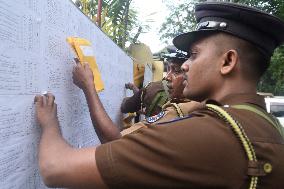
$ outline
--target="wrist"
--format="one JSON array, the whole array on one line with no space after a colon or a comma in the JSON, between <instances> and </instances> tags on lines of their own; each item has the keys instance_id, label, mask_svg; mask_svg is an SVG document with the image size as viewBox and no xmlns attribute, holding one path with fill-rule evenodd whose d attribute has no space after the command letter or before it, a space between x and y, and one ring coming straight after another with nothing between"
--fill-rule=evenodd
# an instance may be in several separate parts
<instances>
[{"instance_id":1,"label":"wrist","mask_svg":"<svg viewBox=\"0 0 284 189\"><path fill-rule=\"evenodd\" d=\"M59 124L58 120L52 120L44 123L41 123L40 125L43 131L50 129L53 129L58 130L59 133Z\"/></svg>"},{"instance_id":2,"label":"wrist","mask_svg":"<svg viewBox=\"0 0 284 189\"><path fill-rule=\"evenodd\" d=\"M95 87L93 80L92 82L89 82L84 85L84 91L90 91L96 88Z\"/></svg>"}]
</instances>

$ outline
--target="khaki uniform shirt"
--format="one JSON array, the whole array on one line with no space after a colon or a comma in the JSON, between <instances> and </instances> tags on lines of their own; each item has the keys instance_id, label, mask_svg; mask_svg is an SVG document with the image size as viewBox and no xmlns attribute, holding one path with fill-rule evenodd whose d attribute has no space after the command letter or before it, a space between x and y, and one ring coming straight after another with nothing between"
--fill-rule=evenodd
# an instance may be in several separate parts
<instances>
[{"instance_id":1,"label":"khaki uniform shirt","mask_svg":"<svg viewBox=\"0 0 284 189\"><path fill-rule=\"evenodd\" d=\"M248 188L250 178L248 175L248 161L243 148L235 134L229 126L213 112L203 108L192 113L187 117L153 126L150 125L147 129L142 129L137 133L128 135L118 140L97 147L96 156L97 165L103 179L109 188L135 188L139 189L156 188L172 188L176 189L181 188L226 188L231 189ZM268 162L272 165L272 172L264 176L259 177L258 189L280 189L284 188L284 141L279 133L267 120L251 111L231 108L227 106L223 108L228 112L242 125L256 152L256 156L259 161ZM234 94L226 97L219 102L210 101L210 103L229 105L248 103L254 104L261 109L265 109L264 98L254 94Z\"/></svg>"},{"instance_id":2,"label":"khaki uniform shirt","mask_svg":"<svg viewBox=\"0 0 284 189\"><path fill-rule=\"evenodd\" d=\"M154 116L149 117L142 121L137 123L126 129L125 129L121 132L122 136L136 132L139 132L140 129L148 127L150 124L154 125L163 122L165 122L184 117L186 116L193 111L199 109L197 108L202 108L202 104L198 102L185 99L178 103L174 103L170 101L167 102L163 107L161 112Z\"/></svg>"}]
</instances>

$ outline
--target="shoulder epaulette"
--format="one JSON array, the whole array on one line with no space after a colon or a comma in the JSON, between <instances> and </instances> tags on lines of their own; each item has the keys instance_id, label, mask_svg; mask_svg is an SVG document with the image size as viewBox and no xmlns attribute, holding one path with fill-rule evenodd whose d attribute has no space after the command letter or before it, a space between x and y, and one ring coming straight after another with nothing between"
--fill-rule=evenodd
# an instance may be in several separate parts
<instances>
[{"instance_id":1,"label":"shoulder epaulette","mask_svg":"<svg viewBox=\"0 0 284 189\"><path fill-rule=\"evenodd\" d=\"M171 103L171 104L175 109L177 113L178 116L182 118L183 116L184 118L184 113L183 113L181 108L180 107L177 103Z\"/></svg>"},{"instance_id":2,"label":"shoulder epaulette","mask_svg":"<svg viewBox=\"0 0 284 189\"><path fill-rule=\"evenodd\" d=\"M280 123L278 119L271 114L260 109L251 104L241 104L237 105L233 105L230 107L237 109L241 109L253 112L258 115L262 117L266 120L279 132L283 139L284 139L284 128Z\"/></svg>"},{"instance_id":3,"label":"shoulder epaulette","mask_svg":"<svg viewBox=\"0 0 284 189\"><path fill-rule=\"evenodd\" d=\"M247 174L252 177L251 178L249 189L256 189L258 181L259 176L264 176L272 171L271 164L267 162L266 163L258 161L256 155L255 150L251 142L245 132L240 123L235 120L230 114L221 107L216 105L210 104L206 104L207 109L215 113L230 126L233 131L236 135L243 147L247 157L249 161L248 162L248 169Z\"/></svg>"}]
</instances>

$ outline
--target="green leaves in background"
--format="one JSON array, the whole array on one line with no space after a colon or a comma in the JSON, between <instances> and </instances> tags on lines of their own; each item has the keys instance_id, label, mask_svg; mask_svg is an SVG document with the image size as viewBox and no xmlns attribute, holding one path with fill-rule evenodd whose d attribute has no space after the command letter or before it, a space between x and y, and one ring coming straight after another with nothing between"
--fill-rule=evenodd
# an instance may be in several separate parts
<instances>
[{"instance_id":1,"label":"green leaves in background","mask_svg":"<svg viewBox=\"0 0 284 189\"><path fill-rule=\"evenodd\" d=\"M131 0L104 0L102 5L101 28L114 42L124 49L127 41L131 41L131 36L129 35L129 31L133 30L136 25L137 27L137 11L130 9ZM76 0L75 4L88 16L95 22L97 17L98 0Z\"/></svg>"}]
</instances>

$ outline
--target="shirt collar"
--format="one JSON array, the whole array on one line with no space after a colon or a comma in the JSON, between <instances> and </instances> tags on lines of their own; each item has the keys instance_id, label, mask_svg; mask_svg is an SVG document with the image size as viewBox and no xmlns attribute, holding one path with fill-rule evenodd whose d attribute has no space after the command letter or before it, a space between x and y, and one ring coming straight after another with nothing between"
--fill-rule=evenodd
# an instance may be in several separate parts
<instances>
[{"instance_id":1,"label":"shirt collar","mask_svg":"<svg viewBox=\"0 0 284 189\"><path fill-rule=\"evenodd\" d=\"M257 94L251 93L241 93L239 94L232 94L228 95L223 98L218 102L214 100L208 100L207 99L206 104L214 104L223 106L226 105L246 104L252 104L260 107L266 110L266 107L264 97L261 96Z\"/></svg>"}]
</instances>

